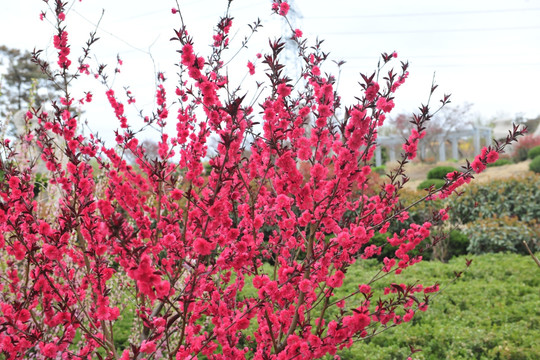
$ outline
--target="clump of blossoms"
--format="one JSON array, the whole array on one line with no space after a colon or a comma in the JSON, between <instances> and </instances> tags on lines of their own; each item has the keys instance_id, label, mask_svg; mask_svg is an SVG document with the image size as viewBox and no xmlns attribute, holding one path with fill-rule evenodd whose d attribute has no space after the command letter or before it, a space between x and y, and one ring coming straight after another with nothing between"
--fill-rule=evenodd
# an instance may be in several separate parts
<instances>
[{"instance_id":1,"label":"clump of blossoms","mask_svg":"<svg viewBox=\"0 0 540 360\"><path fill-rule=\"evenodd\" d=\"M159 129L158 155L149 156L126 114L122 100L108 84L104 64L90 74L102 79L106 96L119 123L114 147L107 146L94 135L85 137L74 105L92 101L91 92L73 96L69 84L88 69L88 55L96 37L92 34L73 73L69 72L68 30L62 25L69 2L55 1L50 16L57 16L58 35L53 39L59 52L57 68L41 59L39 51L33 57L47 75L63 86L61 99L52 103L52 114L32 107L27 118L36 118L38 126L18 141L40 150L39 156L22 163L15 161L17 143L2 139L0 165L5 180L0 184L0 251L4 270L0 284L0 351L6 358L119 359L165 358L174 359L313 359L336 353L360 339L370 337L385 329L411 320L418 311L427 311L431 295L439 291L439 284L389 284L378 294L372 284L384 280L386 273L400 273L423 259L411 252L426 246L432 226L448 219L446 208L434 212L431 221L414 225L388 238L388 244L398 247L393 258L385 258L377 275L345 296L336 296L353 264L380 254L382 248L369 242L376 232L386 232L391 222L407 220L407 208L399 202L400 191L408 180L403 166L416 156L417 145L432 114L427 104L413 117L414 129L404 144L399 164L376 193L368 192L371 166L379 128L394 105L394 94L408 76L408 65L402 62L400 72L392 70L362 76L357 102L344 108L336 91L336 79L320 72L327 56L318 46L309 47L298 29L289 29L303 62L301 79L288 79L278 58L285 43L272 41L267 53L261 56L270 91L255 106L241 91L233 91L221 56L229 49L229 31L234 21L228 13L218 22L212 41L212 54L206 58L197 54L200 48L189 35L178 8L171 11L180 24L174 36L180 55L174 102L169 99L164 74L157 74L156 113L144 117L145 125ZM420 201L449 196L502 152L523 131L515 127L505 142L485 149L462 173L450 173L441 189L430 188ZM34 166L38 163L45 164L50 191L47 207L35 196ZM114 324L123 319L134 319L135 324L128 347L119 348ZM219 138L208 176L203 165L210 135ZM278 16L287 16L289 3L277 0L271 7ZM381 54L383 67L398 55L393 52ZM175 132L167 133L165 123L175 122ZM126 91L128 105L135 101L130 92ZM125 157L129 152L135 160L130 164ZM248 62L248 72L254 72L253 64ZM307 177L298 169L307 167Z\"/></svg>"}]
</instances>

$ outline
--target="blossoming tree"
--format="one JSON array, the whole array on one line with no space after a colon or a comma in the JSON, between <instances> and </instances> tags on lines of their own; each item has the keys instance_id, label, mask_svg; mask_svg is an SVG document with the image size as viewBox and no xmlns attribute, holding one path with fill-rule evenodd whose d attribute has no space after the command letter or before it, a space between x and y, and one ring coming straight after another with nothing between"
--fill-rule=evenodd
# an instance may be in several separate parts
<instances>
[{"instance_id":1,"label":"blossoming tree","mask_svg":"<svg viewBox=\"0 0 540 360\"><path fill-rule=\"evenodd\" d=\"M51 103L52 112L31 108L26 116L39 124L19 139L2 139L0 165L5 180L0 184L0 249L3 270L0 280L0 351L8 360L31 357L73 359L164 359L313 359L336 353L356 340L376 335L381 329L410 321L416 311L428 309L430 294L440 290L437 284L388 284L383 294L373 291L372 284L393 272L398 274L423 259L409 255L413 249L423 247L433 224L447 219L447 208L434 212L431 221L415 225L388 238L388 243L399 248L393 258L385 258L379 273L344 297L335 296L352 264L379 254L382 248L369 243L375 232L384 233L392 221L405 221L408 208L399 202L399 191L408 180L402 166L416 156L417 145L432 114L426 104L414 118L414 128L404 143L400 163L376 193L367 192L378 129L394 106L394 94L407 77L407 64L402 62L400 72L379 70L360 79L363 90L356 103L343 108L335 88L335 78L321 73L320 67L327 57L318 46L308 47L299 29L290 29L303 63L301 79L288 79L278 57L284 43L274 40L262 58L270 90L260 104L249 103L243 92L231 90L221 56L228 48L232 18L228 12L216 25L211 54L206 58L197 55L198 48L188 33L178 6L172 11L180 23L174 37L180 55L175 107L171 103L162 73L156 91L157 111L144 120L159 131L158 158L148 156L124 110L124 102L134 102L129 92L125 100L107 85L104 66L92 73L87 60L96 38L93 33L78 60L73 59L65 22L67 2L44 0L51 7L41 15L55 18L54 44L58 54L57 62L49 65L37 50L33 59L61 90L61 98ZM81 74L93 74L104 81L104 90L119 123L114 147L107 146L95 136L82 136L75 106L92 101L92 93L73 94L69 84ZM448 174L446 183L441 189L430 188L420 201L448 197L502 152L523 131L514 127L505 143L485 148L464 171ZM45 203L35 200L33 167L38 161L46 165L50 200ZM124 317L135 317L134 335L125 349L115 341L115 324ZM219 139L209 176L205 177L203 166L210 135ZM32 147L40 149L39 156L15 162L18 150ZM286 17L290 6L283 0L271 4L275 14ZM310 177L306 180L299 170L299 164L309 164ZM398 54L382 54L382 65L390 63ZM165 123L175 121L176 133L165 132ZM245 72L255 73L255 65L249 62ZM126 162L127 152L137 163ZM442 106L450 100L444 95Z\"/></svg>"}]
</instances>

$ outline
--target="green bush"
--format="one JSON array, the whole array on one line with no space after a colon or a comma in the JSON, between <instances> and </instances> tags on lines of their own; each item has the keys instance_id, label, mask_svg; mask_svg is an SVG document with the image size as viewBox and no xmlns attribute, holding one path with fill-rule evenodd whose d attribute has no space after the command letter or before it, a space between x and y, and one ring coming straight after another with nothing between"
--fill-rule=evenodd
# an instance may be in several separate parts
<instances>
[{"instance_id":1,"label":"green bush","mask_svg":"<svg viewBox=\"0 0 540 360\"><path fill-rule=\"evenodd\" d=\"M470 223L465 226L464 233L468 236L470 243L468 249L469 253L480 254L498 252L512 252L524 254L528 253L523 243L525 240L532 252L540 249L535 231L525 223L520 221L516 218L503 217L501 218L489 218Z\"/></svg>"},{"instance_id":2,"label":"green bush","mask_svg":"<svg viewBox=\"0 0 540 360\"><path fill-rule=\"evenodd\" d=\"M372 168L372 171L377 173L381 175L385 174L386 172L386 166L384 165L380 165L382 166L377 166Z\"/></svg>"},{"instance_id":3,"label":"green bush","mask_svg":"<svg viewBox=\"0 0 540 360\"><path fill-rule=\"evenodd\" d=\"M528 173L529 174L511 178L494 180L488 183L476 183L467 186L463 195L457 198L452 204L452 208L450 214L452 221L465 224L479 219L508 216L509 217L515 217L524 222L533 222L540 219L540 174Z\"/></svg>"},{"instance_id":4,"label":"green bush","mask_svg":"<svg viewBox=\"0 0 540 360\"><path fill-rule=\"evenodd\" d=\"M514 163L509 159L501 158L499 159L493 163L491 163L487 164L487 167L496 167L510 164Z\"/></svg>"},{"instance_id":5,"label":"green bush","mask_svg":"<svg viewBox=\"0 0 540 360\"><path fill-rule=\"evenodd\" d=\"M444 180L445 179L447 174L452 172L457 171L457 169L451 166L437 166L429 171L427 174L427 178L430 179L440 179Z\"/></svg>"},{"instance_id":6,"label":"green bush","mask_svg":"<svg viewBox=\"0 0 540 360\"><path fill-rule=\"evenodd\" d=\"M533 159L529 165L529 169L535 173L540 173L540 154Z\"/></svg>"},{"instance_id":7,"label":"green bush","mask_svg":"<svg viewBox=\"0 0 540 360\"><path fill-rule=\"evenodd\" d=\"M433 179L429 179L425 180L418 185L417 189L419 190L423 190L430 187L432 185L434 185L435 188L439 188L443 186L446 182L445 180L432 178Z\"/></svg>"},{"instance_id":8,"label":"green bush","mask_svg":"<svg viewBox=\"0 0 540 360\"><path fill-rule=\"evenodd\" d=\"M440 233L437 227L432 228L431 238L439 238L437 242L431 249L432 259L445 262L454 257L467 254L468 252L469 241L467 235L457 229L453 229L449 232ZM441 234L444 236L440 239Z\"/></svg>"},{"instance_id":9,"label":"green bush","mask_svg":"<svg viewBox=\"0 0 540 360\"><path fill-rule=\"evenodd\" d=\"M468 236L464 233L456 229L452 229L449 235L448 244L448 259L452 258L452 257L464 255L468 253L468 248L470 242Z\"/></svg>"},{"instance_id":10,"label":"green bush","mask_svg":"<svg viewBox=\"0 0 540 360\"><path fill-rule=\"evenodd\" d=\"M387 329L374 337L361 340L350 348L337 352L341 359L356 360L406 360L410 353L409 344L423 351L413 354L415 360L468 360L472 359L531 360L540 358L540 348L537 343L540 336L540 312L538 308L538 291L540 280L538 269L530 257L513 254L488 254L480 256L471 255L466 257L473 260L471 265L454 284L450 286L439 296L431 298L429 308L425 313L419 311L411 322ZM401 275L389 275L389 282L412 284L419 279L425 279L424 284L439 282L442 288L453 280L455 271L460 272L465 266L465 257L456 257L446 264L438 262L422 262L404 270ZM343 287L348 290L371 279L378 269L376 261L360 261L349 269L348 278ZM372 286L379 290L385 285L378 282ZM336 295L345 295L347 291L339 289ZM348 299L347 306L355 299ZM331 360L332 355L325 358Z\"/></svg>"},{"instance_id":11,"label":"green bush","mask_svg":"<svg viewBox=\"0 0 540 360\"><path fill-rule=\"evenodd\" d=\"M533 159L539 156L540 156L540 144L539 146L535 146L535 147L529 150L527 155L529 159Z\"/></svg>"}]
</instances>

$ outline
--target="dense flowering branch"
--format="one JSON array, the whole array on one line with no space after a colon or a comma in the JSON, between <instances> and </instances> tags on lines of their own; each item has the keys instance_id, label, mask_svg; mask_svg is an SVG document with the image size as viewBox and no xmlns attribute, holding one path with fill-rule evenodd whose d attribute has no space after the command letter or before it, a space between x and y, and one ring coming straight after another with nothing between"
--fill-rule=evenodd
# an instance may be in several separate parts
<instances>
[{"instance_id":1,"label":"dense flowering branch","mask_svg":"<svg viewBox=\"0 0 540 360\"><path fill-rule=\"evenodd\" d=\"M431 294L439 291L439 285L391 284L377 296L371 285L422 260L410 254L430 237L432 224L447 220L446 208L434 213L431 221L414 225L388 238L388 244L399 247L393 258L385 258L377 275L352 293L338 299L334 291L342 287L350 265L381 253L381 247L369 243L376 231L385 233L391 221L407 219L407 209L399 201L399 191L408 180L403 166L416 156L418 140L424 135L425 124L433 115L427 103L413 119L414 128L404 144L401 160L377 193L370 192L371 165L379 129L394 106L395 93L408 76L408 63L402 63L398 74L392 69L383 75L383 67L396 59L396 52L383 53L378 71L362 77L357 103L342 108L334 77L320 71L328 55L322 51L320 42L309 48L300 29L290 29L302 61L301 79L289 79L279 56L285 45L281 40L270 41L270 51L262 57L270 90L257 108L246 102L246 95L232 85L224 70L232 19L228 12L218 21L212 40L212 54L205 60L189 35L178 3L172 12L182 23L172 40L177 42L180 55L174 107L167 92L165 74L157 74L156 113L145 118L145 125L159 130L158 156L150 156L138 139L120 98L108 84L104 65L93 74L107 84L104 92L120 125L114 147L107 147L96 136L82 136L69 85L79 74L92 74L85 62L96 35L92 34L75 73L70 72L68 33L64 25L66 4L56 0L52 10L58 21L54 44L58 51L57 68L35 55L35 61L63 90L62 98L52 103L53 113L30 108L28 117L36 117L38 126L21 141L42 150L39 161L46 167L50 185L47 206L35 199L33 178L36 168L16 160L16 144L3 140L0 167L6 179L0 187L0 249L7 268L0 284L0 351L11 360L37 352L44 358L142 358L195 359L199 354L214 359L270 359L319 358L411 319L417 311L426 311ZM440 189L430 188L420 201L449 196L500 153L523 132L515 126L505 143L486 148L462 173L447 174L447 183ZM116 342L114 323L127 316L136 318L138 332L127 348L121 350ZM219 139L209 174L205 174L202 160L209 156L208 140L211 135ZM285 1L275 1L271 9L286 18L290 5ZM174 120L176 133L167 133L165 125ZM86 92L79 104L92 101L92 93ZM136 101L126 88L127 105ZM125 154L132 153L135 163L128 163ZM258 20L251 27L252 35L261 24ZM248 61L249 73L255 72L254 64ZM445 95L442 106L450 101Z\"/></svg>"}]
</instances>

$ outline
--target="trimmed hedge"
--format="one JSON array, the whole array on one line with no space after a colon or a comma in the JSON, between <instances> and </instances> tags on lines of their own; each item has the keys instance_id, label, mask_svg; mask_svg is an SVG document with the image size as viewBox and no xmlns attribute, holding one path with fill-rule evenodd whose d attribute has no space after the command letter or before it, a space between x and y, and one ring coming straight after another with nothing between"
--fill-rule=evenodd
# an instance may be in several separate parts
<instances>
[{"instance_id":1,"label":"trimmed hedge","mask_svg":"<svg viewBox=\"0 0 540 360\"><path fill-rule=\"evenodd\" d=\"M533 159L529 165L529 169L535 173L540 173L540 154Z\"/></svg>"},{"instance_id":2,"label":"trimmed hedge","mask_svg":"<svg viewBox=\"0 0 540 360\"><path fill-rule=\"evenodd\" d=\"M501 158L499 159L493 163L491 163L487 164L487 167L496 167L510 164L514 163L509 159Z\"/></svg>"},{"instance_id":3,"label":"trimmed hedge","mask_svg":"<svg viewBox=\"0 0 540 360\"><path fill-rule=\"evenodd\" d=\"M468 249L470 241L466 234L456 229L452 229L449 235L448 244L448 254L447 259L457 256L465 255L468 253Z\"/></svg>"},{"instance_id":4,"label":"trimmed hedge","mask_svg":"<svg viewBox=\"0 0 540 360\"><path fill-rule=\"evenodd\" d=\"M499 217L515 217L521 221L526 222L538 221L540 218L540 174L528 173L525 175L504 179L494 180L488 183L475 183L467 186L463 195L457 198L452 204L452 208L450 214L452 222L465 224L481 219Z\"/></svg>"},{"instance_id":5,"label":"trimmed hedge","mask_svg":"<svg viewBox=\"0 0 540 360\"><path fill-rule=\"evenodd\" d=\"M527 155L529 159L533 159L540 155L540 146L537 146L529 150Z\"/></svg>"},{"instance_id":6,"label":"trimmed hedge","mask_svg":"<svg viewBox=\"0 0 540 360\"><path fill-rule=\"evenodd\" d=\"M427 179L442 179L442 180L446 179L446 175L449 173L453 172L458 171L457 169L451 166L437 166L429 171L427 174Z\"/></svg>"},{"instance_id":7,"label":"trimmed hedge","mask_svg":"<svg viewBox=\"0 0 540 360\"><path fill-rule=\"evenodd\" d=\"M419 190L423 190L428 188L432 185L434 185L435 188L439 188L443 186L446 182L446 181L442 179L432 178L433 179L428 179L423 181L418 185L417 189Z\"/></svg>"},{"instance_id":8,"label":"trimmed hedge","mask_svg":"<svg viewBox=\"0 0 540 360\"><path fill-rule=\"evenodd\" d=\"M343 360L406 360L410 353L409 345L422 350L412 356L415 360L468 360L472 359L527 360L540 359L540 348L537 343L540 336L540 312L538 306L538 290L540 283L538 268L529 256L499 253L478 256L474 255L454 258L448 264L437 262L422 262L404 270L401 275L389 275L387 282L382 281L374 284L373 288L379 290L389 282L413 284L419 279L425 279L424 284L440 283L442 289L454 278L454 272L462 271L465 266L465 257L473 260L470 267L457 282L449 286L441 295L431 299L429 308L425 313L419 312L414 316L411 322L389 329L374 337L361 340L349 349L343 349L336 354ZM338 296L370 280L381 267L376 261L360 261L348 270L347 277L342 289L336 290ZM347 299L346 306L355 306L363 297ZM325 360L332 360L333 356L327 356Z\"/></svg>"},{"instance_id":9,"label":"trimmed hedge","mask_svg":"<svg viewBox=\"0 0 540 360\"><path fill-rule=\"evenodd\" d=\"M386 167L385 165L381 165L381 166L372 167L372 171L377 173L381 175L384 175L386 172Z\"/></svg>"},{"instance_id":10,"label":"trimmed hedge","mask_svg":"<svg viewBox=\"0 0 540 360\"><path fill-rule=\"evenodd\" d=\"M467 224L464 229L464 233L468 236L470 243L468 247L469 252L475 254L480 254L498 252L510 252L519 253L525 255L529 253L523 244L524 240L533 252L540 250L540 248L535 231L525 223L520 221L516 218L503 217L501 218L493 218L481 220Z\"/></svg>"}]
</instances>

